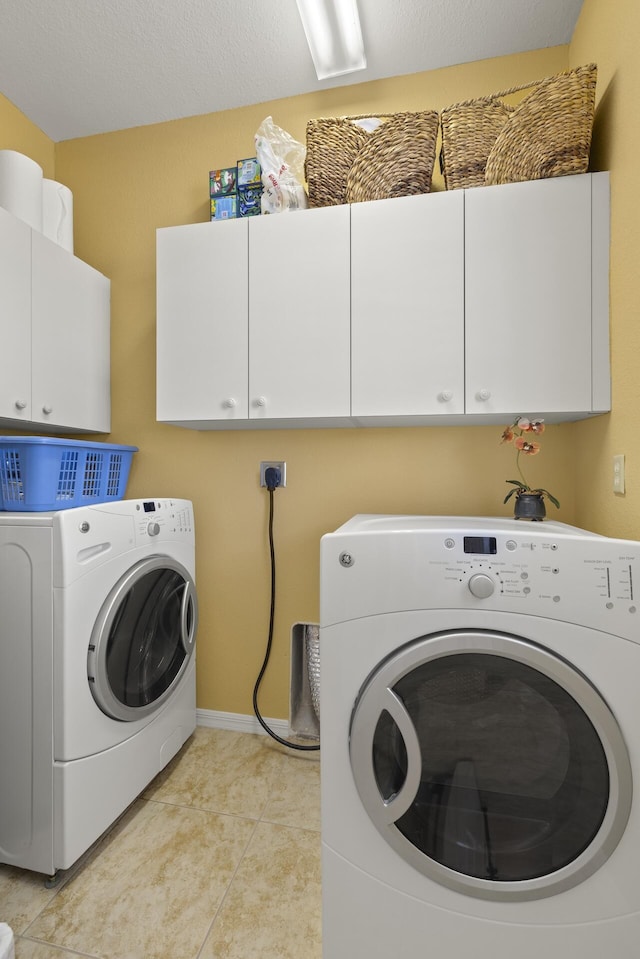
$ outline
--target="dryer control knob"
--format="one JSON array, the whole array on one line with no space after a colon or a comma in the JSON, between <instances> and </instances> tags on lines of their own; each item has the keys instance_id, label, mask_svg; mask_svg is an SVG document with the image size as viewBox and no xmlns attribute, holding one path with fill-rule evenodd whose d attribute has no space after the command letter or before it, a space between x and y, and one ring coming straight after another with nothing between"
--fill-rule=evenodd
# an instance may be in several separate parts
<instances>
[{"instance_id":1,"label":"dryer control knob","mask_svg":"<svg viewBox=\"0 0 640 959\"><path fill-rule=\"evenodd\" d=\"M159 534L160 530L160 525L156 522L150 522L147 527L147 531L150 536L155 536Z\"/></svg>"},{"instance_id":2,"label":"dryer control knob","mask_svg":"<svg viewBox=\"0 0 640 959\"><path fill-rule=\"evenodd\" d=\"M493 594L495 587L494 582L489 575L481 573L473 575L468 582L468 586L471 593L476 597L480 599L487 598Z\"/></svg>"}]
</instances>

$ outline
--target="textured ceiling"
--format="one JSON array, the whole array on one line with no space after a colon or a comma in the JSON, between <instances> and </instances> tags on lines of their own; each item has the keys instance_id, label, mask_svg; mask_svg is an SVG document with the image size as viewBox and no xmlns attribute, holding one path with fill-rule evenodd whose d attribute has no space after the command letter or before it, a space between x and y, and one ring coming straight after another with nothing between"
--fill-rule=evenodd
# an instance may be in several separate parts
<instances>
[{"instance_id":1,"label":"textured ceiling","mask_svg":"<svg viewBox=\"0 0 640 959\"><path fill-rule=\"evenodd\" d=\"M54 141L213 112L319 90L568 43L584 0L358 0L368 65L365 71L318 82L294 0L137 0L0 0L0 91Z\"/></svg>"}]
</instances>

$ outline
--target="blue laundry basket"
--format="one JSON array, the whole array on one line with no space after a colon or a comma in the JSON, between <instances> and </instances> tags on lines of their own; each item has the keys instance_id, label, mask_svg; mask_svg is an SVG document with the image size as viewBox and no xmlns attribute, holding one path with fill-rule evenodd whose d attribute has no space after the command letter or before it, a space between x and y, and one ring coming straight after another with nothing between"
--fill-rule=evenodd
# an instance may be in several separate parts
<instances>
[{"instance_id":1,"label":"blue laundry basket","mask_svg":"<svg viewBox=\"0 0 640 959\"><path fill-rule=\"evenodd\" d=\"M124 497L133 455L138 447L41 437L20 437L0 436L0 510L5 511L41 511L58 510L119 500Z\"/></svg>"}]
</instances>

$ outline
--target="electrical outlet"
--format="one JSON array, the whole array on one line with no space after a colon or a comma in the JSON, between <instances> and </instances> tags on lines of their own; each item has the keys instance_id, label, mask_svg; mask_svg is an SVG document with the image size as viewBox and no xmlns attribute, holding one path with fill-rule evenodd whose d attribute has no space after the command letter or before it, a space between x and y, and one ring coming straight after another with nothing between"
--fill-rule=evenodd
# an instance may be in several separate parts
<instances>
[{"instance_id":1,"label":"electrical outlet","mask_svg":"<svg viewBox=\"0 0 640 959\"><path fill-rule=\"evenodd\" d=\"M286 487L286 462L282 461L264 461L260 463L260 487L266 487L267 485L265 478L265 473L268 468L276 468L280 470L281 481L280 482L280 487Z\"/></svg>"},{"instance_id":2,"label":"electrical outlet","mask_svg":"<svg viewBox=\"0 0 640 959\"><path fill-rule=\"evenodd\" d=\"M623 494L625 493L625 459L624 454L613 455L613 489L614 493Z\"/></svg>"}]
</instances>

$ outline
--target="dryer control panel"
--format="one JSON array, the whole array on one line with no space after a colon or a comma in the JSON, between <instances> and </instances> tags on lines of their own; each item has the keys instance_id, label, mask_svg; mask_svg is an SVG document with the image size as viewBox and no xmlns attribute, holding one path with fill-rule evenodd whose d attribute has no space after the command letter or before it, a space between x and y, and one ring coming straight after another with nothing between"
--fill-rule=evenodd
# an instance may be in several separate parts
<instances>
[{"instance_id":1,"label":"dryer control panel","mask_svg":"<svg viewBox=\"0 0 640 959\"><path fill-rule=\"evenodd\" d=\"M499 518L359 516L322 538L321 597L330 583L345 591L343 617L354 618L354 604L360 616L406 609L482 609L524 613L590 626L640 641L640 542L611 539L555 522L532 523ZM331 588L333 622L342 616L335 588Z\"/></svg>"},{"instance_id":2,"label":"dryer control panel","mask_svg":"<svg viewBox=\"0 0 640 959\"><path fill-rule=\"evenodd\" d=\"M598 606L601 599L605 608L612 608L618 602L634 605L636 597L634 568L640 561L640 544L609 540L570 539L565 536L552 536L472 537L461 535L443 538L441 556L432 556L429 561L433 573L441 575L444 580L465 584L474 597L485 600L495 593L505 597L525 599L533 595L537 598L559 602L568 594L586 604ZM624 548L616 547L620 542L624 542Z\"/></svg>"}]
</instances>

